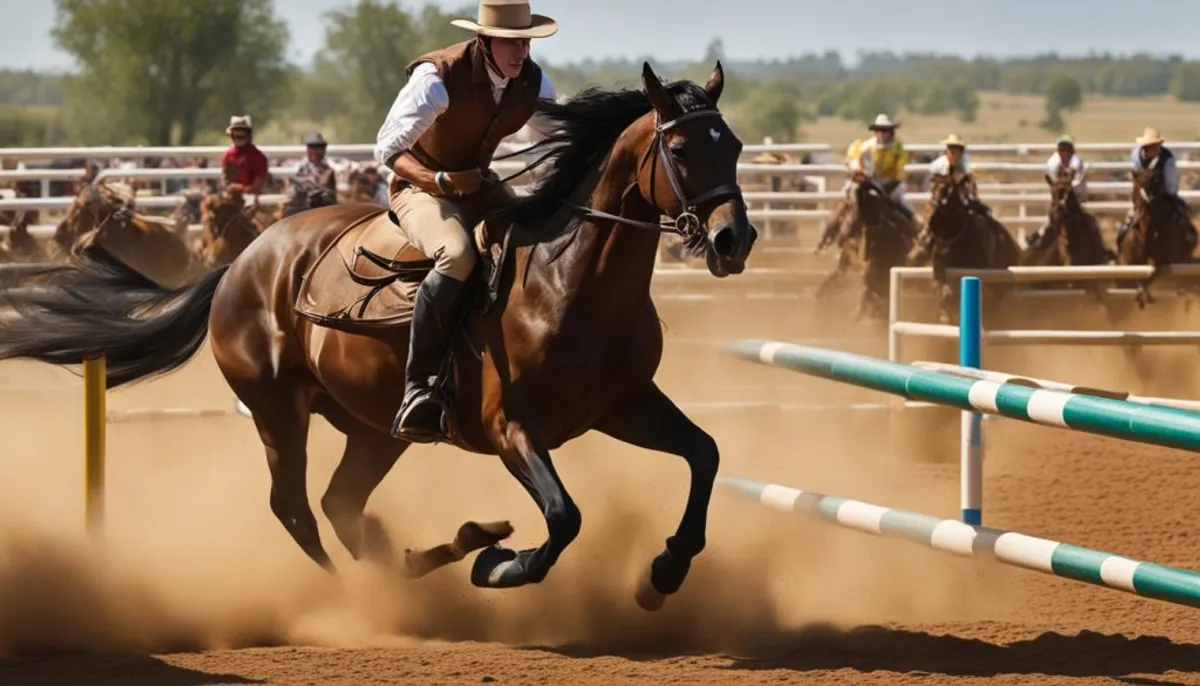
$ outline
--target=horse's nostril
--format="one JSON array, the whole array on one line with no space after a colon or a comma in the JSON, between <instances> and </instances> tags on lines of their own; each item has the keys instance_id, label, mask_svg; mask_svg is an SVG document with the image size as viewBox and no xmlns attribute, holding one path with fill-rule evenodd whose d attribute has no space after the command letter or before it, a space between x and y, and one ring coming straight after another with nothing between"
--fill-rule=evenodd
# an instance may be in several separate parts
<instances>
[{"instance_id":1,"label":"horse's nostril","mask_svg":"<svg viewBox=\"0 0 1200 686\"><path fill-rule=\"evenodd\" d=\"M728 257L732 255L734 247L734 233L731 226L724 226L710 232L709 239L714 251L719 255L723 257Z\"/></svg>"}]
</instances>

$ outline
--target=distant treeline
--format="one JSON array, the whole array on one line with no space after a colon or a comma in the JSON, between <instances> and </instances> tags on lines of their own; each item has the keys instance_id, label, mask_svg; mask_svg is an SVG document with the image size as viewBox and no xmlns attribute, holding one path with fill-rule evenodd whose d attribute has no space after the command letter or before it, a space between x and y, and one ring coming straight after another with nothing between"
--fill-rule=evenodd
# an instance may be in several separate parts
<instances>
[{"instance_id":1,"label":"distant treeline","mask_svg":"<svg viewBox=\"0 0 1200 686\"><path fill-rule=\"evenodd\" d=\"M284 58L290 38L273 0L209 0L201 4L176 0L57 0L55 40L80 66L79 73L60 75L0 70L0 145L187 144L219 141L230 114L250 112L259 128L275 120L292 136L292 128L316 126L338 140L370 141L405 78L402 66L421 52L468 37L448 24L449 14L432 5L411 11L381 0L364 0L324 15L327 29L324 45L310 65L293 65ZM1052 54L1009 59L968 59L930 54L863 53L852 68L836 51L774 60L728 60L718 39L695 61L653 62L661 75L704 82L717 58L722 60L729 76L721 106L746 141L770 136L781 142L800 139L804 122L825 115L867 122L877 114L954 115L967 122L976 118L980 90L1044 96L1047 106L1046 129L1061 127L1060 111L1077 108L1088 94L1135 97L1172 95L1183 101L1200 101L1200 62L1152 55L1064 57ZM637 87L644 56L618 60L589 60L561 65L540 59L562 94L572 94L587 86Z\"/></svg>"}]
</instances>

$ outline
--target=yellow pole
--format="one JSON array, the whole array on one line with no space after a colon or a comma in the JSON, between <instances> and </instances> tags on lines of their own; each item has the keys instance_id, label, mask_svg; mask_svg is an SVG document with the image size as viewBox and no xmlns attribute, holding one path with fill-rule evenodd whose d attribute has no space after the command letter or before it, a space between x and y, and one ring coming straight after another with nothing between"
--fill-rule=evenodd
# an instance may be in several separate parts
<instances>
[{"instance_id":1,"label":"yellow pole","mask_svg":"<svg viewBox=\"0 0 1200 686\"><path fill-rule=\"evenodd\" d=\"M106 359L102 357L84 361L85 482L86 523L89 534L98 535L102 532L105 512L105 447L106 411Z\"/></svg>"}]
</instances>

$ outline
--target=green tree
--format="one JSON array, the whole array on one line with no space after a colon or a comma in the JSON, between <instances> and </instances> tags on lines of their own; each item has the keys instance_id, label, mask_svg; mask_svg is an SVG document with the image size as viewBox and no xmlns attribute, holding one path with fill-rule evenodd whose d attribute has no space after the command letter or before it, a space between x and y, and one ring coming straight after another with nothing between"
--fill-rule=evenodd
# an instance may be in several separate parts
<instances>
[{"instance_id":1,"label":"green tree","mask_svg":"<svg viewBox=\"0 0 1200 686\"><path fill-rule=\"evenodd\" d=\"M751 143L759 143L765 137L770 137L779 143L789 143L797 140L800 125L808 116L800 107L800 96L793 83L781 79L763 83L750 91L737 110L738 116L732 122L743 139Z\"/></svg>"},{"instance_id":2,"label":"green tree","mask_svg":"<svg viewBox=\"0 0 1200 686\"><path fill-rule=\"evenodd\" d=\"M1200 62L1185 62L1177 65L1171 80L1171 92L1180 102L1193 102L1200 101Z\"/></svg>"},{"instance_id":3,"label":"green tree","mask_svg":"<svg viewBox=\"0 0 1200 686\"><path fill-rule=\"evenodd\" d=\"M251 113L258 124L267 120L279 105L287 79L284 53L288 37L286 25L275 17L270 0L56 0L56 22L52 34L58 46L75 58L80 71L64 81L71 125L80 138L106 142L144 142L157 145L190 144L200 129L223 128L230 114Z\"/></svg>"},{"instance_id":4,"label":"green tree","mask_svg":"<svg viewBox=\"0 0 1200 686\"><path fill-rule=\"evenodd\" d=\"M1081 84L1072 76L1065 74L1059 74L1052 78L1046 86L1046 96L1048 108L1071 111L1075 110L1082 104L1083 92Z\"/></svg>"},{"instance_id":5,"label":"green tree","mask_svg":"<svg viewBox=\"0 0 1200 686\"><path fill-rule=\"evenodd\" d=\"M336 124L339 136L359 140L373 140L397 94L407 81L405 68L414 59L427 52L470 39L472 34L449 23L451 16L471 16L475 8L445 15L433 4L426 5L414 16L395 3L378 0L358 0L357 4L325 14L327 25L325 45L315 61L315 70L321 81L342 92L339 104L341 112Z\"/></svg>"}]
</instances>

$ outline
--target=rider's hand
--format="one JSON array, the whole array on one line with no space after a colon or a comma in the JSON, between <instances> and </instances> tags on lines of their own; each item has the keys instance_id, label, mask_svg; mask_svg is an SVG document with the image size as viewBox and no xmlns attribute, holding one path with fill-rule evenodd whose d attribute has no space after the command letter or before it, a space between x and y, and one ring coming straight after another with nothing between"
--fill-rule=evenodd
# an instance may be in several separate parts
<instances>
[{"instance_id":1,"label":"rider's hand","mask_svg":"<svg viewBox=\"0 0 1200 686\"><path fill-rule=\"evenodd\" d=\"M469 196L474 194L479 191L483 184L483 176L479 169L471 169L469 170L454 172L445 172L444 176L452 194L460 196Z\"/></svg>"}]
</instances>

